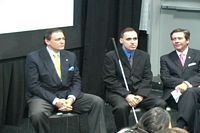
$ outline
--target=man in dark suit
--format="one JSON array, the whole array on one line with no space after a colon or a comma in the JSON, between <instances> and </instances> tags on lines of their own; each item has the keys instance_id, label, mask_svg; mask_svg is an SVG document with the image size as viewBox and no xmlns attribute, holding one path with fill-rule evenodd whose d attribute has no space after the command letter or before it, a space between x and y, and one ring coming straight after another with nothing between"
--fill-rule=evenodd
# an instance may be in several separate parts
<instances>
[{"instance_id":1,"label":"man in dark suit","mask_svg":"<svg viewBox=\"0 0 200 133\"><path fill-rule=\"evenodd\" d=\"M153 107L160 106L164 108L167 106L164 100L156 98L151 98L147 96L151 90L152 75L149 55L145 52L137 49L138 43L138 36L136 31L132 28L125 28L120 35L119 41L123 46L118 48L123 68L127 82L127 84L129 91L127 90L120 67L118 59L115 51L111 51L106 54L104 68L104 78L105 86L107 90L107 99L109 103L113 106L113 112L117 129L118 130L125 127L129 126L129 115L131 107L140 107L147 110Z\"/></svg>"},{"instance_id":2,"label":"man in dark suit","mask_svg":"<svg viewBox=\"0 0 200 133\"><path fill-rule=\"evenodd\" d=\"M44 37L45 47L31 53L27 56L26 63L26 75L28 90L28 95L29 115L32 122L33 126L37 133L49 133L49 125L48 118L53 112L57 110L63 112L88 113L89 127L89 133L106 133L106 128L104 118L104 101L99 97L91 94L81 93L81 79L79 74L79 70L77 66L76 58L74 53L64 50L65 44L65 37L63 31L60 29L51 29L46 32ZM58 60L56 59L58 56Z\"/></svg>"},{"instance_id":3,"label":"man in dark suit","mask_svg":"<svg viewBox=\"0 0 200 133\"><path fill-rule=\"evenodd\" d=\"M181 128L185 128L186 127L195 119L194 117L196 106L199 103L200 99L200 87L199 89L200 81L200 51L198 50L192 49L188 47L188 46L190 39L190 33L188 30L179 28L174 30L173 30L170 35L173 46L175 50L168 54L161 57L160 62L161 67L160 71L161 75L161 79L163 83L164 87L164 92L163 97L171 107L177 109L179 114L177 122L177 126ZM192 128L191 131L193 130Z\"/></svg>"}]
</instances>

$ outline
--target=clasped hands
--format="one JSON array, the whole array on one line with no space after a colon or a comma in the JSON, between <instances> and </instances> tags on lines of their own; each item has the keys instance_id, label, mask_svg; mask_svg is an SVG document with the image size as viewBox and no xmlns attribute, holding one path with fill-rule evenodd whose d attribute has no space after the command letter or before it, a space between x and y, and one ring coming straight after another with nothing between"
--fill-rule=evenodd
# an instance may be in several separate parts
<instances>
[{"instance_id":1,"label":"clasped hands","mask_svg":"<svg viewBox=\"0 0 200 133\"><path fill-rule=\"evenodd\" d=\"M73 110L73 109L72 105L74 101L73 98L69 98L65 99L60 99L56 102L55 106L57 107L59 111L68 112Z\"/></svg>"},{"instance_id":2,"label":"clasped hands","mask_svg":"<svg viewBox=\"0 0 200 133\"><path fill-rule=\"evenodd\" d=\"M175 89L180 91L181 93L185 92L188 88L188 85L184 82L180 84L175 87Z\"/></svg>"},{"instance_id":3,"label":"clasped hands","mask_svg":"<svg viewBox=\"0 0 200 133\"><path fill-rule=\"evenodd\" d=\"M143 97L138 95L128 94L126 98L126 100L131 107L136 107L143 99Z\"/></svg>"}]
</instances>

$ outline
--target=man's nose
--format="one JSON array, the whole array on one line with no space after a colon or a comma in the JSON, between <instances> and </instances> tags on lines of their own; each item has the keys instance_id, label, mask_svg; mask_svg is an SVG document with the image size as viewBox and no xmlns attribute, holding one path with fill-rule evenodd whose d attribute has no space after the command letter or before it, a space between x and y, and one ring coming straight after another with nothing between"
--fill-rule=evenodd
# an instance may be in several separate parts
<instances>
[{"instance_id":1,"label":"man's nose","mask_svg":"<svg viewBox=\"0 0 200 133\"><path fill-rule=\"evenodd\" d=\"M60 43L65 43L65 40L63 39L59 40L62 42Z\"/></svg>"},{"instance_id":2,"label":"man's nose","mask_svg":"<svg viewBox=\"0 0 200 133\"><path fill-rule=\"evenodd\" d=\"M131 43L134 43L136 41L133 39L131 39Z\"/></svg>"}]
</instances>

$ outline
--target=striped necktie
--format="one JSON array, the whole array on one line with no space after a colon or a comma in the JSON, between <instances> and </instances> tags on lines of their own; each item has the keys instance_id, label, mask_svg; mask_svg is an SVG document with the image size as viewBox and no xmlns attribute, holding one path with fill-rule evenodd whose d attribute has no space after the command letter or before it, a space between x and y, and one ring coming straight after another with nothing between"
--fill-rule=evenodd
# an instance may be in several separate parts
<instances>
[{"instance_id":1,"label":"striped necktie","mask_svg":"<svg viewBox=\"0 0 200 133\"><path fill-rule=\"evenodd\" d=\"M130 54L128 58L129 63L132 68L133 60L132 55Z\"/></svg>"}]
</instances>

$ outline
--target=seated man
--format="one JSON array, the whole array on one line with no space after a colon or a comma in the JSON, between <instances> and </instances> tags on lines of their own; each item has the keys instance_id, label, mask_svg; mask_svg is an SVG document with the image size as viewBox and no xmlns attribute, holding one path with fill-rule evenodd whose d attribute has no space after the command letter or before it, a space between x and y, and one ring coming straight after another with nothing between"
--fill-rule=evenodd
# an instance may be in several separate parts
<instances>
[{"instance_id":1,"label":"seated man","mask_svg":"<svg viewBox=\"0 0 200 133\"><path fill-rule=\"evenodd\" d=\"M137 49L138 43L138 36L136 31L132 28L125 28L120 35L119 42L123 45L119 49L119 56L120 56L123 68L127 82L129 90L126 88L122 73L120 67L117 56L115 51L111 51L106 54L104 68L104 78L105 86L107 90L107 99L109 103L113 106L113 112L117 129L118 130L125 127L129 126L129 115L131 107L139 107L147 110L154 107L159 106L165 109L166 105L164 100L157 98L152 98L147 96L151 90L152 75L149 55L145 52Z\"/></svg>"},{"instance_id":2,"label":"seated man","mask_svg":"<svg viewBox=\"0 0 200 133\"><path fill-rule=\"evenodd\" d=\"M94 95L83 93L81 91L81 81L75 55L74 53L64 50L65 44L65 37L63 31L60 29L49 29L44 36L44 42L46 46L38 50L31 53L27 56L26 63L26 77L28 89L28 95L29 115L34 128L37 133L49 133L49 125L48 118L52 113L56 111L69 112L84 113L88 113L89 127L89 133L107 133L104 118L104 101L99 97Z\"/></svg>"},{"instance_id":3,"label":"seated man","mask_svg":"<svg viewBox=\"0 0 200 133\"><path fill-rule=\"evenodd\" d=\"M198 50L192 49L188 47L188 46L190 39L190 33L188 30L179 28L174 30L173 30L170 35L171 40L174 48L175 50L168 54L161 57L160 61L161 69L160 67L161 79L162 81L164 86L164 90L163 97L167 102L170 107L177 109L179 114L177 122L177 126L181 128L187 128L187 126L191 125L190 127L190 131L191 133L195 130L192 123L195 119L194 115L195 113L196 107L200 100L200 88L197 87L200 85L200 51ZM197 128L196 130L200 131Z\"/></svg>"}]
</instances>

